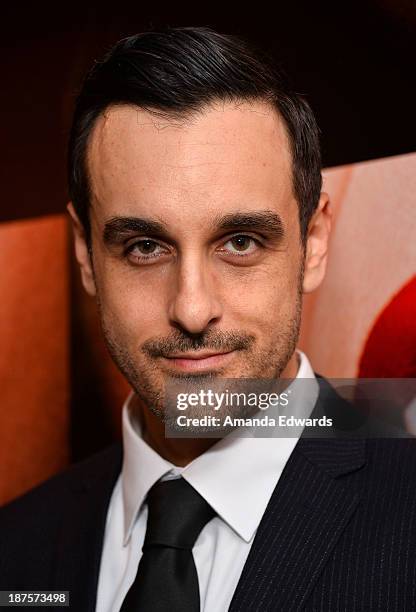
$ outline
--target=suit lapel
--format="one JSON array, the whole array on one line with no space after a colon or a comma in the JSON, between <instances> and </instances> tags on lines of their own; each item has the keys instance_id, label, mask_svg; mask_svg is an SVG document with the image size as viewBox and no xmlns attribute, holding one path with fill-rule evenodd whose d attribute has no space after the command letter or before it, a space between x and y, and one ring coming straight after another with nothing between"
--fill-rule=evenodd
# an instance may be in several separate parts
<instances>
[{"instance_id":1,"label":"suit lapel","mask_svg":"<svg viewBox=\"0 0 416 612\"><path fill-rule=\"evenodd\" d=\"M104 453L97 456L97 461L91 461L87 472L77 473L74 469L74 476L69 487L69 502L61 523L60 536L57 546L55 577L56 588L70 591L70 607L78 612L90 612L95 609L99 571L107 512L112 492L121 468L122 454L120 445L116 445Z\"/></svg>"},{"instance_id":2,"label":"suit lapel","mask_svg":"<svg viewBox=\"0 0 416 612\"><path fill-rule=\"evenodd\" d=\"M359 501L359 495L338 476L354 472L365 464L365 441L361 439L315 439L301 438L291 456L274 491L261 521L229 609L230 612L258 610L271 610L298 611L302 609L333 549L356 509ZM328 384L320 381L321 392L315 413L322 412L322 402L339 401L339 397L328 389Z\"/></svg>"},{"instance_id":3,"label":"suit lapel","mask_svg":"<svg viewBox=\"0 0 416 612\"><path fill-rule=\"evenodd\" d=\"M357 507L359 496L337 477L356 471L364 464L364 441L349 439L311 439L301 438L292 454L274 491L261 521L229 609L230 611L273 610L297 611L302 609L332 550ZM99 571L108 506L114 486L121 469L122 456L121 445L117 445L90 463L88 470L74 470L69 489L68 503L63 517L57 547L54 588L70 591L70 606L78 612L91 612L95 609ZM321 393L314 415L322 409L322 405L338 397L320 379Z\"/></svg>"}]
</instances>

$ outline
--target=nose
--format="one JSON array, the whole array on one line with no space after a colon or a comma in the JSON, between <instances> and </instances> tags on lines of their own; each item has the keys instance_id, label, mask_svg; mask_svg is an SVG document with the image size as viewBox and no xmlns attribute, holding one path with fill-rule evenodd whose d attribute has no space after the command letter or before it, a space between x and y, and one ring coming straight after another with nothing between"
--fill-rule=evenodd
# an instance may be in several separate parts
<instances>
[{"instance_id":1,"label":"nose","mask_svg":"<svg viewBox=\"0 0 416 612\"><path fill-rule=\"evenodd\" d=\"M198 257L196 253L188 253L187 255L183 255L178 263L175 280L172 289L172 297L169 304L169 316L171 325L181 328L191 334L197 334L202 332L212 325L220 320L222 313L222 307L216 291L218 285L210 272L208 263L202 256Z\"/></svg>"}]
</instances>

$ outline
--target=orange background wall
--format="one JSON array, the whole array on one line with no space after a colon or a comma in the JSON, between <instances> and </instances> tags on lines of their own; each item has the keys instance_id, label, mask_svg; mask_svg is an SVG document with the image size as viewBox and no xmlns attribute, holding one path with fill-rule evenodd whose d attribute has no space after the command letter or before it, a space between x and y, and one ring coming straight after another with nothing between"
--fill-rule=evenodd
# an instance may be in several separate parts
<instances>
[{"instance_id":1,"label":"orange background wall","mask_svg":"<svg viewBox=\"0 0 416 612\"><path fill-rule=\"evenodd\" d=\"M68 434L69 430L69 396L70 392L69 349L68 232L64 216L51 216L40 219L6 223L0 225L0 406L0 501L5 501L58 471L67 464L69 456Z\"/></svg>"}]
</instances>

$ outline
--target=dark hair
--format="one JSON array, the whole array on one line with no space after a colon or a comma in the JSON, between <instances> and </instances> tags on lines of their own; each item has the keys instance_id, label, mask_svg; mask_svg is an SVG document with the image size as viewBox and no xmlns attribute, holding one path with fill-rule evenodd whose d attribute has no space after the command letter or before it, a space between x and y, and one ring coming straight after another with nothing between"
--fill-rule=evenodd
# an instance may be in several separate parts
<instances>
[{"instance_id":1,"label":"dark hair","mask_svg":"<svg viewBox=\"0 0 416 612\"><path fill-rule=\"evenodd\" d=\"M305 237L309 221L318 203L322 183L319 132L313 112L307 102L299 95L290 90L269 59L235 36L220 34L208 28L182 27L155 32L151 31L131 36L116 43L101 61L96 62L88 74L77 98L69 142L68 164L69 194L89 241L90 237L89 204L90 191L86 157L88 138L97 118L109 106L119 104L132 104L159 115L179 117L199 111L213 101L228 101L259 100L271 103L284 121L291 146L294 195L298 202L302 241Z\"/></svg>"}]
</instances>

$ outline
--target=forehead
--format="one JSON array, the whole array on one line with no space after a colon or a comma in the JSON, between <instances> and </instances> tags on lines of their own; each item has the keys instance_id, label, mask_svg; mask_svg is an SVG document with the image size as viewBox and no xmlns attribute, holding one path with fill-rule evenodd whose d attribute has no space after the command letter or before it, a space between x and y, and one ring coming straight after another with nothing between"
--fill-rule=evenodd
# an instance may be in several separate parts
<instances>
[{"instance_id":1,"label":"forehead","mask_svg":"<svg viewBox=\"0 0 416 612\"><path fill-rule=\"evenodd\" d=\"M93 213L103 218L121 214L154 216L174 214L176 220L199 216L202 221L212 212L222 212L267 207L292 199L291 160L289 143L283 122L272 106L263 102L223 103L218 102L187 118L178 120L158 117L142 109L128 105L110 107L97 120L88 142L87 161L91 185Z\"/></svg>"}]
</instances>

